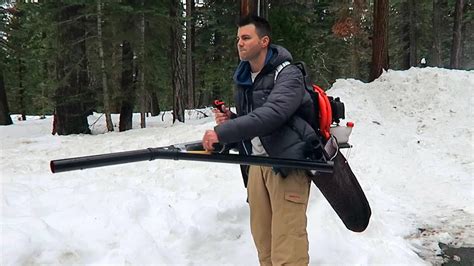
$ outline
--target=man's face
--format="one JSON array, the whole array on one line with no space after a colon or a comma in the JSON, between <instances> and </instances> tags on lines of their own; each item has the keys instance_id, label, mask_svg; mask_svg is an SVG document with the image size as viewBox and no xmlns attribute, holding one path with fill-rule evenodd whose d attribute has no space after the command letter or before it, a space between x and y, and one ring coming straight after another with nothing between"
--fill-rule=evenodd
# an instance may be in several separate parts
<instances>
[{"instance_id":1,"label":"man's face","mask_svg":"<svg viewBox=\"0 0 474 266\"><path fill-rule=\"evenodd\" d=\"M251 61L257 58L263 50L267 48L269 41L268 35L261 38L257 34L255 25L250 24L238 28L237 39L237 47L240 59L243 61Z\"/></svg>"}]
</instances>

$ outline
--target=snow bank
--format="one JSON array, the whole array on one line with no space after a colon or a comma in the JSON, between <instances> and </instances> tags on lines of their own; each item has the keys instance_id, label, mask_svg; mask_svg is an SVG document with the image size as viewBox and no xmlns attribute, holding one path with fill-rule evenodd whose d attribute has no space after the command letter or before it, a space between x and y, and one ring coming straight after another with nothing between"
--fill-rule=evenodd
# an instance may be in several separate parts
<instances>
[{"instance_id":1,"label":"snow bank","mask_svg":"<svg viewBox=\"0 0 474 266\"><path fill-rule=\"evenodd\" d=\"M98 114L88 117L94 135L54 136L50 134L51 118L29 117L27 121L15 121L15 125L0 127L1 142L1 249L2 265L39 264L136 264L257 265L257 258L249 228L246 194L237 165L174 161L152 161L57 174L49 173L49 160L60 158L154 147L200 139L205 130L213 127L213 119L196 112L188 112L187 124L171 124L171 116L148 118L146 129L139 129L137 117L132 131L105 133L105 119ZM429 263L440 263L438 241L457 246L474 245L473 226L474 219L473 194L473 104L474 72L429 68L413 68L407 71L388 71L371 84L353 80L338 80L328 94L341 97L346 106L346 118L356 123L350 141L354 146L346 154L372 206L373 216L368 229L362 233L354 233L347 230L313 184L308 212L311 264L320 265L339 264L392 264L423 265Z\"/></svg>"}]
</instances>

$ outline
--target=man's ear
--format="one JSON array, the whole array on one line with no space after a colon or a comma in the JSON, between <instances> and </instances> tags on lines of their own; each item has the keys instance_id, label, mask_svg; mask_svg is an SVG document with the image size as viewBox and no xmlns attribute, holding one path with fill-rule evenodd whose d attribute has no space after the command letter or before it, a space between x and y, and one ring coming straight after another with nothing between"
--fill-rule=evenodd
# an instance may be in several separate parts
<instances>
[{"instance_id":1,"label":"man's ear","mask_svg":"<svg viewBox=\"0 0 474 266\"><path fill-rule=\"evenodd\" d=\"M265 48L269 46L270 40L269 36L264 36L263 38L262 36L261 43L262 48Z\"/></svg>"}]
</instances>

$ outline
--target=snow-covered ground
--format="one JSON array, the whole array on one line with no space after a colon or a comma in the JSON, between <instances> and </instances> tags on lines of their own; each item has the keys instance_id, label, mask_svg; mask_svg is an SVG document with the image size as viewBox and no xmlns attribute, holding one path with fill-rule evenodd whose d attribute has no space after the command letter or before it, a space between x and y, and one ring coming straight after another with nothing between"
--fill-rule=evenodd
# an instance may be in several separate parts
<instances>
[{"instance_id":1,"label":"snow-covered ground","mask_svg":"<svg viewBox=\"0 0 474 266\"><path fill-rule=\"evenodd\" d=\"M51 118L28 117L28 121L15 121L14 125L0 127L1 144L1 265L88 264L141 265L145 264L224 265L257 265L257 257L249 227L249 213L244 189L238 166L197 162L159 160L56 174L50 174L49 163L52 159L147 148L201 139L204 131L213 127L213 118L189 111L186 124L171 124L171 116L148 118L146 129L140 129L137 115L133 131L105 133L105 119L98 114L88 117L95 135L51 136ZM474 162L473 116L474 94L474 72L429 68L413 68L407 71L389 71L370 84L354 80L338 80L328 94L341 97L346 106L346 118L356 123L350 141L355 146L345 152L371 204L373 214L368 229L362 233L354 233L347 230L313 184L308 214L311 265L364 265L387 264L420 265L441 263L439 242L457 246L474 247L474 195L473 184Z\"/></svg>"}]
</instances>

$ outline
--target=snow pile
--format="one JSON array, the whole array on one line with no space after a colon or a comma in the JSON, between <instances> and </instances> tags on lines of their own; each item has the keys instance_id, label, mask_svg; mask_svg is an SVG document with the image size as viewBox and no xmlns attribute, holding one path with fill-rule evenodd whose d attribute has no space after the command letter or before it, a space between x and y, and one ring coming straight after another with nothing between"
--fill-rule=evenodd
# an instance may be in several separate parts
<instances>
[{"instance_id":1,"label":"snow pile","mask_svg":"<svg viewBox=\"0 0 474 266\"><path fill-rule=\"evenodd\" d=\"M338 80L330 92L346 100L346 117L355 118L356 126L351 140L356 146L351 151L350 162L365 187L375 215L371 228L376 227L377 215L382 215L379 220L385 224L381 234L393 233L409 240L412 249L424 258L434 263L440 262L438 241L456 246L474 246L474 217L473 198L474 149L473 134L474 76L474 71L461 71L433 68L413 68L407 71L390 71L371 83L365 84L355 80Z\"/></svg>"},{"instance_id":2,"label":"snow pile","mask_svg":"<svg viewBox=\"0 0 474 266\"><path fill-rule=\"evenodd\" d=\"M147 119L147 129L139 129L137 115L133 131L105 133L105 119L98 114L88 117L95 135L51 136L51 117L41 120L32 116L26 121L15 121L15 125L0 128L1 144L1 251L2 265L41 264L137 264L256 265L258 261L249 228L249 215L246 196L238 166L233 165L178 161L152 161L56 174L49 173L49 160L61 158L154 147L200 139L205 130L213 127L213 119L196 112L189 112L186 124L171 124L170 114ZM355 80L338 80L328 94L341 97L346 106L346 118L356 123L350 141L355 147L345 152L371 204L373 215L368 229L362 233L354 233L347 230L313 184L308 214L311 264L394 264L421 265L440 262L438 242L459 246L474 246L473 168L473 107L474 72L429 68L413 68L407 71L389 71L373 82L368 84Z\"/></svg>"}]
</instances>

